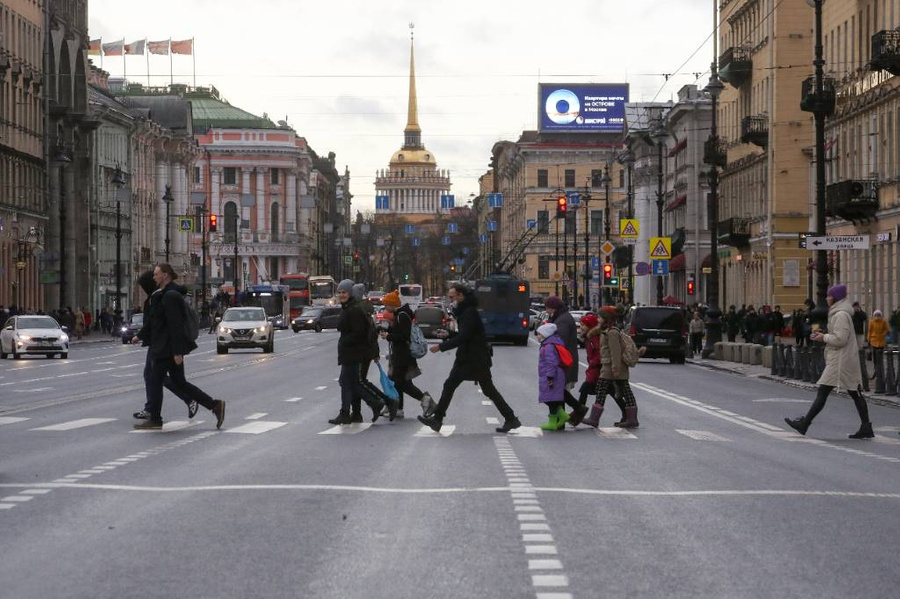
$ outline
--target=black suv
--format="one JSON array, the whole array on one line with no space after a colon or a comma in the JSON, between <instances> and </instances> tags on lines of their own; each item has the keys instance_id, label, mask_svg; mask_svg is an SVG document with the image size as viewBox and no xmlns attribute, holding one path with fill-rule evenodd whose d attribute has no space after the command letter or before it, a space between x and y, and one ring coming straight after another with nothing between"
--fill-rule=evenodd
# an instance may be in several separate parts
<instances>
[{"instance_id":1,"label":"black suv","mask_svg":"<svg viewBox=\"0 0 900 599\"><path fill-rule=\"evenodd\" d=\"M302 330L313 330L320 333L323 329L336 329L340 318L341 308L328 306L320 307L315 306L304 308L301 314L292 321L291 327L295 334Z\"/></svg>"},{"instance_id":2,"label":"black suv","mask_svg":"<svg viewBox=\"0 0 900 599\"><path fill-rule=\"evenodd\" d=\"M687 325L684 313L680 308L656 306L639 306L631 309L626 318L625 329L633 339L638 348L646 347L644 358L668 358L672 364L685 364L687 352Z\"/></svg>"}]
</instances>

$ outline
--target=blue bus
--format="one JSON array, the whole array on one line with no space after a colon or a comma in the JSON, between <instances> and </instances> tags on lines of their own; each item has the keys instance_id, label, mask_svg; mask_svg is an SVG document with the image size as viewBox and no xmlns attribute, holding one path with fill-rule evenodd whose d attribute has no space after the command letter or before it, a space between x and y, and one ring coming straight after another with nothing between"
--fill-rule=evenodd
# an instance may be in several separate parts
<instances>
[{"instance_id":1,"label":"blue bus","mask_svg":"<svg viewBox=\"0 0 900 599\"><path fill-rule=\"evenodd\" d=\"M479 310L488 340L493 341L509 341L521 346L528 345L530 306L530 290L528 282L508 274L494 274L485 279L477 280L475 286L475 293L479 303Z\"/></svg>"}]
</instances>

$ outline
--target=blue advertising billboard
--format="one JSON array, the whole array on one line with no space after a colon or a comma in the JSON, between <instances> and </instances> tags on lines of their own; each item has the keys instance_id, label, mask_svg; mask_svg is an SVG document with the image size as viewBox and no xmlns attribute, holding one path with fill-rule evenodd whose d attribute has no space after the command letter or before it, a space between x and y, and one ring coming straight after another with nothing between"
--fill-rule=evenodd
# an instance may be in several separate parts
<instances>
[{"instance_id":1,"label":"blue advertising billboard","mask_svg":"<svg viewBox=\"0 0 900 599\"><path fill-rule=\"evenodd\" d=\"M539 88L539 130L545 132L622 133L625 127L625 105L629 100L629 84L562 84L540 83Z\"/></svg>"}]
</instances>

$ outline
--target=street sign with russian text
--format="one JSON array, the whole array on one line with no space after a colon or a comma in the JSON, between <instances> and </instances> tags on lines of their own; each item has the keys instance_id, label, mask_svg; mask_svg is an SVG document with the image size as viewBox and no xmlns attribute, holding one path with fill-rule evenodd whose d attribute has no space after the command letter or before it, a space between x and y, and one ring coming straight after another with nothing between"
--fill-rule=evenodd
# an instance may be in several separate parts
<instances>
[{"instance_id":1,"label":"street sign with russian text","mask_svg":"<svg viewBox=\"0 0 900 599\"><path fill-rule=\"evenodd\" d=\"M806 248L812 250L866 250L870 249L870 240L869 235L815 236L807 237L806 242Z\"/></svg>"}]
</instances>

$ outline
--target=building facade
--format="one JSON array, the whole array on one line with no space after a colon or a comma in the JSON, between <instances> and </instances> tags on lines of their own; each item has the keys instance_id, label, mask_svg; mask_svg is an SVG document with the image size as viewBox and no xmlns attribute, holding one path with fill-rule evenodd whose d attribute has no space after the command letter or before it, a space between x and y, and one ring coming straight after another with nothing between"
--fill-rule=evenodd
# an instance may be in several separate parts
<instances>
[{"instance_id":1,"label":"building facade","mask_svg":"<svg viewBox=\"0 0 900 599\"><path fill-rule=\"evenodd\" d=\"M45 2L30 0L11 0L0 4L0 85L0 223L0 305L36 310L44 308L44 289L40 282L40 260L45 248L47 225L43 136L44 129L43 114L44 91L43 62L45 34Z\"/></svg>"},{"instance_id":2,"label":"building facade","mask_svg":"<svg viewBox=\"0 0 900 599\"><path fill-rule=\"evenodd\" d=\"M804 80L812 71L811 58L813 54L812 9L802 1L782 2L775 0L724 0L720 6L719 42L723 52L719 58L719 76L727 86L720 99L718 111L720 136L727 141L727 164L721 172L719 190L720 306L732 304L780 304L785 311L801 306L808 294L807 251L799 248L798 234L809 228L811 188L810 168L813 127L810 115L801 110L799 92ZM785 65L806 65L810 68L781 68Z\"/></svg>"}]
</instances>

